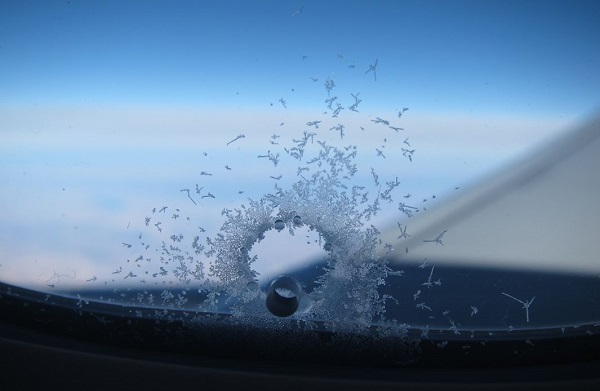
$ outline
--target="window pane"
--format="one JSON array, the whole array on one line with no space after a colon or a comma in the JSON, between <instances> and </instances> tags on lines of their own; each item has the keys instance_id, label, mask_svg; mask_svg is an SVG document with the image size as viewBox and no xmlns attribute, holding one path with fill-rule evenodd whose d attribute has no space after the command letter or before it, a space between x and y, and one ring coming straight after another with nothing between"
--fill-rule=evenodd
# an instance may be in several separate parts
<instances>
[{"instance_id":1,"label":"window pane","mask_svg":"<svg viewBox=\"0 0 600 391\"><path fill-rule=\"evenodd\" d=\"M319 322L326 330L364 333L374 324L401 336L412 333L425 341L435 329L437 338L507 338L513 330L548 329L594 334L600 319L598 311L597 207L599 152L597 109L600 97L599 7L594 3L452 2L312 2L296 7L280 2L153 3L148 5L118 2L53 2L0 4L0 170L1 188L0 282L77 298L81 306L94 302L126 304L147 308L229 314L235 322L291 327L292 322Z\"/></svg>"}]
</instances>

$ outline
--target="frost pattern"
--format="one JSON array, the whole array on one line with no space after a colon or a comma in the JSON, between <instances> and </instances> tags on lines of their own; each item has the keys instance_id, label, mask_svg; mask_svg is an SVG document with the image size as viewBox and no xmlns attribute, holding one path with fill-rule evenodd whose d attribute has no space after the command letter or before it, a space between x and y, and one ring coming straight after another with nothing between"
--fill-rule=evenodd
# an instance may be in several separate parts
<instances>
[{"instance_id":1,"label":"frost pattern","mask_svg":"<svg viewBox=\"0 0 600 391\"><path fill-rule=\"evenodd\" d=\"M367 329L376 317L384 314L384 299L378 295L377 289L392 272L385 257L376 257L376 247L379 243L378 232L375 227L363 228L373 212L370 208L360 211L352 194L351 185L356 169L352 161L356 151L355 147L340 149L321 143L318 160L319 169L314 172L310 178L298 181L288 190L278 188L274 194L267 194L258 201L251 201L249 205L225 213L226 220L215 239L209 241L211 248L207 255L216 255L216 260L210 268L210 273L224 283L230 296L242 299L234 312L242 318L258 310L267 315L262 308L263 297L257 291L252 296L247 293L249 284L255 282L256 274L252 268L253 260L244 249L250 250L254 243L263 239L267 230L275 229L274 221L282 220L291 232L295 229L294 219L301 215L303 224L318 232L323 241L330 245L330 254L325 272L318 280L318 288L309 295L314 305L309 314L302 314L303 318L325 320L332 329Z\"/></svg>"},{"instance_id":2,"label":"frost pattern","mask_svg":"<svg viewBox=\"0 0 600 391\"><path fill-rule=\"evenodd\" d=\"M383 243L374 219L385 207L400 217L416 214L420 209L394 200L401 183L398 176L388 177L378 174L377 166L359 167L359 153L373 153L369 163L386 161L410 164L414 151L409 153L410 163L402 159L408 155L400 145L407 144L408 138L398 132L404 130L379 117L357 117L360 92L350 92L344 101L342 88L330 76L325 82L324 113L308 118L299 125L311 128L291 135L289 139L274 133L265 145L266 153L255 155L257 159L271 162L265 166L274 172L266 181L275 188L232 208L224 208L221 213L222 224L218 232L211 232L194 223L198 209L165 206L153 208L152 215L144 218L144 232L139 234L139 246L123 243L127 251L141 251L126 263L136 265L129 273L121 267L113 273L114 281L122 276L165 288L158 298L148 292L139 295L138 302L151 306L228 314L233 323L285 327L296 321L303 321L307 328L316 321L328 331L364 333L376 325L389 336L394 333L404 335L408 325L398 324L396 319L386 320L386 302L399 302L392 295L379 292L390 276L401 276L403 271L393 271L388 264L388 256L394 249L391 244ZM266 288L260 285L260 273L254 268L258 255L251 255L254 244L265 240L268 230L293 235L299 227L315 232L326 255L325 264L311 291L303 293L299 310L288 319L275 318L265 307ZM180 196L190 208L201 208L201 202L219 202L218 193L207 185L216 172L200 171L203 185L193 184L177 191ZM374 127L379 132L385 132L380 147L366 151L351 143L352 137L365 132L365 127ZM245 140L254 136L247 132L236 137L223 140L224 145L243 148ZM366 125L358 127L342 123L349 114ZM289 105L282 96L278 110L290 109ZM291 171L283 166L296 164L294 179L290 180ZM372 73L375 83L377 59L366 73ZM227 164L224 168L231 172L233 165ZM335 87L338 96L330 96ZM244 193L243 189L236 192L238 196ZM385 146L394 146L395 152Z\"/></svg>"}]
</instances>

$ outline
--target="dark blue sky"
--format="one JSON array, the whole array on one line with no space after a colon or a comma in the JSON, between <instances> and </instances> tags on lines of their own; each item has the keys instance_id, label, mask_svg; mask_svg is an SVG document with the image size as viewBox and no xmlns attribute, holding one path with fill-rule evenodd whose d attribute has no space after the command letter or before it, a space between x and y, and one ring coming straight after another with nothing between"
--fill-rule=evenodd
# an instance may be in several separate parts
<instances>
[{"instance_id":1,"label":"dark blue sky","mask_svg":"<svg viewBox=\"0 0 600 391\"><path fill-rule=\"evenodd\" d=\"M140 105L242 105L263 107L285 95L298 107L310 105L314 94L323 95L322 82L331 76L341 90L349 77L367 96L372 78L364 73L377 58L378 87L426 111L470 111L534 113L587 113L600 103L600 6L595 2L573 1L467 1L445 2L400 1L256 1L196 2L48 1L9 1L0 3L0 103L11 105L95 105L99 104ZM398 106L383 97L371 104ZM320 78L313 84L310 77ZM302 6L302 12L291 17Z\"/></svg>"}]
</instances>

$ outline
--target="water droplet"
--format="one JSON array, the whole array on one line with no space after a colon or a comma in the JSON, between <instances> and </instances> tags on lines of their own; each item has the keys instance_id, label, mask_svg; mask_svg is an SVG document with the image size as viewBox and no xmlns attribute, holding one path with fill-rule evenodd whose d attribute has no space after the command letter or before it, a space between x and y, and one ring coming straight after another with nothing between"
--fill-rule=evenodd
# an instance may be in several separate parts
<instances>
[{"instance_id":1,"label":"water droplet","mask_svg":"<svg viewBox=\"0 0 600 391\"><path fill-rule=\"evenodd\" d=\"M282 275L273 280L270 286L267 294L266 303L267 308L271 314L280 317L287 317L292 315L297 311L299 304L299 297L301 290L299 283L292 277L286 275Z\"/></svg>"},{"instance_id":2,"label":"water droplet","mask_svg":"<svg viewBox=\"0 0 600 391\"><path fill-rule=\"evenodd\" d=\"M252 291L253 290L257 290L259 287L257 282L255 281L249 281L247 285L247 289Z\"/></svg>"},{"instance_id":3,"label":"water droplet","mask_svg":"<svg viewBox=\"0 0 600 391\"><path fill-rule=\"evenodd\" d=\"M274 222L274 228L279 231L283 230L285 227L285 223L280 219L279 219Z\"/></svg>"},{"instance_id":4,"label":"water droplet","mask_svg":"<svg viewBox=\"0 0 600 391\"><path fill-rule=\"evenodd\" d=\"M331 251L332 249L332 244L328 242L326 243L325 243L323 247L325 251Z\"/></svg>"},{"instance_id":5,"label":"water droplet","mask_svg":"<svg viewBox=\"0 0 600 391\"><path fill-rule=\"evenodd\" d=\"M241 247L239 251L242 256L247 256L249 252L249 250L245 247Z\"/></svg>"},{"instance_id":6,"label":"water droplet","mask_svg":"<svg viewBox=\"0 0 600 391\"><path fill-rule=\"evenodd\" d=\"M302 219L299 215L295 215L297 216L294 216L293 220L293 224L298 226L302 224Z\"/></svg>"}]
</instances>

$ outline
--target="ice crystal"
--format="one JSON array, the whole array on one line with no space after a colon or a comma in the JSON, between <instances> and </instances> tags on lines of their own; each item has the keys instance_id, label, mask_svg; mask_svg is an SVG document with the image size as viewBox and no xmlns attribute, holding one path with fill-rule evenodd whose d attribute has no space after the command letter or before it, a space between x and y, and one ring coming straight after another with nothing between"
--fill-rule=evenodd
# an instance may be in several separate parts
<instances>
[{"instance_id":1,"label":"ice crystal","mask_svg":"<svg viewBox=\"0 0 600 391\"><path fill-rule=\"evenodd\" d=\"M393 271L388 264L388 257L395 249L390 243L383 243L374 218L385 208L400 217L410 217L419 210L402 202L396 204L395 193L402 183L396 175L390 177L386 166L359 167L359 147L349 142L358 133L364 135L365 128L347 125L345 116L358 116L359 93L350 93L351 102L330 94L337 85L330 77L324 83L327 95L324 99L328 110L323 117L305 119L289 134L273 134L259 150L267 152L251 157L272 162L262 166L273 171L265 174L268 184L258 195L241 202L224 201L219 190L211 187L211 180L219 179L219 171L199 171L201 183L178 187L178 193L188 209L174 206L151 209L154 216L144 218L144 240L138 247L123 241L123 248L136 253L131 258L138 269L131 271L120 268L112 274L150 282L165 288L156 301L150 292L137 299L152 305L189 309L192 301L200 302L193 309L208 312L226 312L232 316L233 321L246 324L281 325L285 321L272 317L279 312L267 309L269 290L255 266L261 254L254 254L253 248L271 235L293 235L300 230L308 230L318 236L318 248L325 252L320 275L313 281L301 281L301 286L311 285L311 289L305 292L300 288L293 294L299 305L288 315L294 319L309 322L321 321L330 331L367 332L375 323L387 331L392 328L404 333L407 327L386 319L386 301L397 306L400 301L390 294L380 294L380 289L391 276L402 276L402 271ZM394 142L401 143L402 139L393 139L401 128L391 126L388 120L368 115L362 122L388 126L397 132L390 135L389 129L377 125L377 131L385 132L384 145L376 149L378 155L390 162L398 161L391 148L382 150ZM207 202L220 203L219 229L206 229L192 222ZM241 149L254 135L246 133L222 140L224 147ZM397 152L412 160L414 150L396 148ZM407 239L406 226L399 223L400 238ZM433 266L428 280L423 285L429 288L438 283L432 280ZM234 172L236 166L227 161L224 173ZM275 297L289 298L290 293L278 290ZM376 59L366 73L372 72L376 81ZM422 302L416 307L432 311L431 307ZM322 122L325 128L335 132L335 137L320 128ZM282 98L278 100L285 109L288 103ZM293 169L284 172L286 165L295 164ZM432 241L441 244L442 234ZM247 191L235 188L238 196ZM414 296L415 302L421 293L420 289ZM152 245L158 237L160 244ZM286 120L286 131L291 124ZM56 275L54 279L68 276Z\"/></svg>"}]
</instances>

